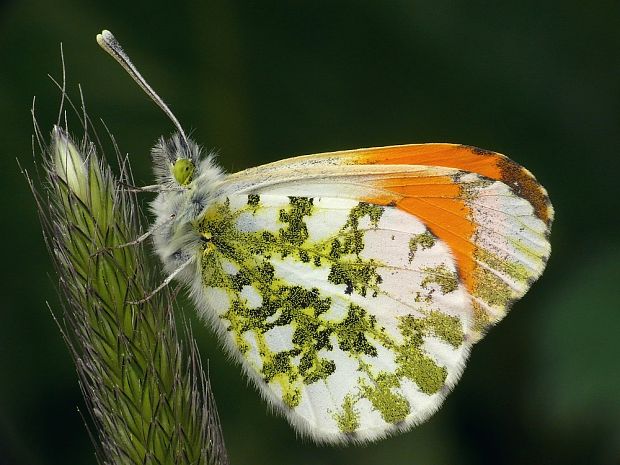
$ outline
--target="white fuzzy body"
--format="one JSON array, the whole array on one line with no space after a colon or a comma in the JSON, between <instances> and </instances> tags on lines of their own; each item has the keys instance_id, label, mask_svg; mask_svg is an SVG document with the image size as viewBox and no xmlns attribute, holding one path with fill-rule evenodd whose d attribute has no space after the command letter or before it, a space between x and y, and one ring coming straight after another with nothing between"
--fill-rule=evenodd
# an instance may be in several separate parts
<instances>
[{"instance_id":1,"label":"white fuzzy body","mask_svg":"<svg viewBox=\"0 0 620 465\"><path fill-rule=\"evenodd\" d=\"M167 273L172 273L197 254L200 238L193 225L207 206L216 202L218 198L226 194L221 187L225 178L223 170L216 165L212 153L202 160L200 147L190 142L190 157L197 167L195 179L185 188L180 188L174 180L170 172L172 163L181 155L183 149L178 135L167 141L162 138L152 151L155 175L162 190L151 204L151 210L156 219L152 227L155 249L163 263ZM190 285L196 273L188 269L179 277Z\"/></svg>"}]
</instances>

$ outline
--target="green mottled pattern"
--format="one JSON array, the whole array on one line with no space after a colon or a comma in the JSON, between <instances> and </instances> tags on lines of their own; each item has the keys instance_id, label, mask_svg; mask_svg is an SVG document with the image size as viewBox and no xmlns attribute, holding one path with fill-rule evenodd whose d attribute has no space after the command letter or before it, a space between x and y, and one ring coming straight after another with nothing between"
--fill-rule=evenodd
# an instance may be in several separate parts
<instances>
[{"instance_id":1,"label":"green mottled pattern","mask_svg":"<svg viewBox=\"0 0 620 465\"><path fill-rule=\"evenodd\" d=\"M359 426L359 414L356 404L365 397L389 424L404 420L413 408L400 392L403 380L408 379L416 383L421 391L428 394L436 393L445 383L447 371L426 354L422 348L424 337L433 336L456 348L464 341L460 320L435 311L427 312L425 317L406 316L398 318L398 328L403 338L399 343L378 324L375 316L359 305L349 301L344 315L339 318L325 316L333 304L333 296L321 294L321 290L292 284L276 274L274 264L286 258L300 261L310 268L329 268L328 280L334 284L344 284L343 300L355 294L370 299L382 293L381 288L382 279L377 270L383 263L362 257L365 231L359 225L364 217L375 228L378 224L385 208L360 202L351 208L344 224L325 239L314 241L309 236L306 220L317 211L312 198L290 197L286 205L277 210L278 230L241 231L237 222L242 214L263 215L260 196L251 194L241 208L232 209L228 200L213 205L195 225L203 240L201 257L202 275L205 287L225 290L230 305L220 316L239 350L267 383L279 387L284 403L292 408L299 406L305 386L328 378L337 370L336 363L323 355L334 350L334 344L358 363L359 380L348 380L354 387L346 397L340 409L330 414L342 432L354 432ZM454 291L457 285L456 274L443 265L424 270L424 283L428 290L436 283L443 294ZM288 350L275 351L267 342L266 332L282 327L293 328ZM371 359L378 357L379 345L394 354L397 370L390 372L373 370ZM249 286L260 295L260 302L251 307L242 293L245 286ZM254 342L261 364L254 363L249 354ZM432 247L427 238L419 241L420 247Z\"/></svg>"},{"instance_id":2,"label":"green mottled pattern","mask_svg":"<svg viewBox=\"0 0 620 465\"><path fill-rule=\"evenodd\" d=\"M356 431L360 425L359 414L355 407L355 400L352 395L348 394L344 399L341 412L336 412L332 414L337 423L340 430L344 433L352 433Z\"/></svg>"},{"instance_id":3,"label":"green mottled pattern","mask_svg":"<svg viewBox=\"0 0 620 465\"><path fill-rule=\"evenodd\" d=\"M425 275L421 285L425 289L429 289L430 285L435 284L439 285L442 294L447 294L456 290L458 286L458 276L456 272L448 269L444 263L435 267L428 267L423 270Z\"/></svg>"},{"instance_id":4,"label":"green mottled pattern","mask_svg":"<svg viewBox=\"0 0 620 465\"><path fill-rule=\"evenodd\" d=\"M435 245L435 238L430 232L426 231L426 232L412 236L409 241L409 262L412 262L418 249L425 250L430 248Z\"/></svg>"},{"instance_id":5,"label":"green mottled pattern","mask_svg":"<svg viewBox=\"0 0 620 465\"><path fill-rule=\"evenodd\" d=\"M490 267L517 281L526 282L531 276L531 272L522 264L509 259L502 258L497 255L482 248L477 248L475 255L476 259L484 263Z\"/></svg>"},{"instance_id":6,"label":"green mottled pattern","mask_svg":"<svg viewBox=\"0 0 620 465\"><path fill-rule=\"evenodd\" d=\"M473 295L489 306L502 310L499 317L511 303L522 295L521 289L529 288L529 281L534 273L520 262L507 258L503 258L485 249L477 248L475 254L476 259L482 266L475 268L475 287L473 291ZM482 331L497 320L498 316L492 316L477 303L473 301L475 330ZM540 257L536 257L539 262Z\"/></svg>"}]
</instances>

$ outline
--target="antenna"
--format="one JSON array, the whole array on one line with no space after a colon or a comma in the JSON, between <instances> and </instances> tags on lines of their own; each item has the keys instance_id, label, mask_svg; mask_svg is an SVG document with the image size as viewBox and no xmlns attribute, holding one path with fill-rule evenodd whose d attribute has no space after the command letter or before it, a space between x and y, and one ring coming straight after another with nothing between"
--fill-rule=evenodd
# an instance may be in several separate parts
<instances>
[{"instance_id":1,"label":"antenna","mask_svg":"<svg viewBox=\"0 0 620 465\"><path fill-rule=\"evenodd\" d=\"M101 34L98 34L96 38L99 45L121 65L125 70L144 91L162 110L166 114L176 127L181 136L182 141L186 149L189 147L187 138L179 122L167 105L150 86L138 71L122 48L120 44L111 32L107 30L103 30Z\"/></svg>"}]
</instances>

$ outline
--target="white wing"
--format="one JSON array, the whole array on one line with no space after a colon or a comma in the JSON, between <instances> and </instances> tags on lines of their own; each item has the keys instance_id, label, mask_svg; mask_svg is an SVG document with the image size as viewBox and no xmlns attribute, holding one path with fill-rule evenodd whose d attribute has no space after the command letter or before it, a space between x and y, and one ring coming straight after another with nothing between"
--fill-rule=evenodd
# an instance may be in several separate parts
<instances>
[{"instance_id":1,"label":"white wing","mask_svg":"<svg viewBox=\"0 0 620 465\"><path fill-rule=\"evenodd\" d=\"M299 430L322 442L368 441L408 428L431 416L459 377L470 349L490 325L502 319L513 301L522 296L543 270L550 251L548 238L553 212L545 192L530 173L501 155L443 143L335 153L292 159L230 175L221 187L227 195L210 207L194 226L204 240L199 248L199 269L192 287L196 302L266 399L281 410Z\"/></svg>"}]
</instances>

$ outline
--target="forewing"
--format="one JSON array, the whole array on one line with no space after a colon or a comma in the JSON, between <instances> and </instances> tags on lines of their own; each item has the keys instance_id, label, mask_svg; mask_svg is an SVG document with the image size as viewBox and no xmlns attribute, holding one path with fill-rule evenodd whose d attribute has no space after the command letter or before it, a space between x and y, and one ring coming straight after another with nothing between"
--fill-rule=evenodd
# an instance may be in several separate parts
<instances>
[{"instance_id":1,"label":"forewing","mask_svg":"<svg viewBox=\"0 0 620 465\"><path fill-rule=\"evenodd\" d=\"M363 441L378 438L420 422L434 412L460 374L472 342L470 338L475 318L467 288L458 275L458 267L449 245L432 232L420 219L396 206L374 205L364 201L326 196L307 197L266 194L238 195L225 197L207 210L196 226L203 239L199 257L200 271L194 287L195 296L235 357L271 403L280 408L300 431L326 442Z\"/></svg>"},{"instance_id":2,"label":"forewing","mask_svg":"<svg viewBox=\"0 0 620 465\"><path fill-rule=\"evenodd\" d=\"M543 271L550 253L549 234L553 217L553 210L545 190L529 171L501 154L466 146L450 144L418 144L346 151L298 157L250 169L230 176L226 186L227 191L248 194L254 193L307 196L330 196L368 202L375 205L394 206L403 212L413 215L448 246L456 262L459 278L470 295L475 315L472 339L480 338L488 327L503 318L512 302L523 296L532 283Z\"/></svg>"}]
</instances>

